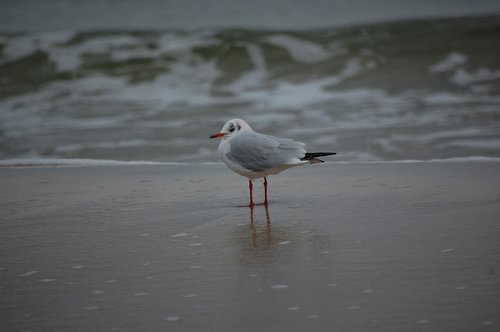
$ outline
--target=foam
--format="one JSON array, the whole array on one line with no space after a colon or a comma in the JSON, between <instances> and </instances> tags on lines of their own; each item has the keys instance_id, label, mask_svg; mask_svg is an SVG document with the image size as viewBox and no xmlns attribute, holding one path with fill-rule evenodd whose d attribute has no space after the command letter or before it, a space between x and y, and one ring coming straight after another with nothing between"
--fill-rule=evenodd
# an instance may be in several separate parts
<instances>
[{"instance_id":1,"label":"foam","mask_svg":"<svg viewBox=\"0 0 500 332\"><path fill-rule=\"evenodd\" d=\"M434 159L422 160L411 159L403 160L379 161L374 161L362 162L369 164L373 163L374 164L380 164L403 163L462 163L481 162L500 163L500 157L495 157L473 156L468 157L462 157L444 158L440 159L438 158ZM349 163L351 162L346 162Z\"/></svg>"},{"instance_id":2,"label":"foam","mask_svg":"<svg viewBox=\"0 0 500 332\"><path fill-rule=\"evenodd\" d=\"M429 70L432 73L451 73L450 82L453 84L464 87L475 83L492 81L500 78L500 70L494 70L487 68L480 68L473 71L465 69L463 65L468 62L468 58L463 54L455 52L452 52L443 60L430 67Z\"/></svg>"},{"instance_id":3,"label":"foam","mask_svg":"<svg viewBox=\"0 0 500 332\"><path fill-rule=\"evenodd\" d=\"M243 74L239 79L228 86L225 89L234 93L241 96L243 92L250 88L254 89L260 87L265 80L269 75L267 66L265 58L261 48L255 44L251 43L243 43L251 62L253 66L253 70L250 71Z\"/></svg>"},{"instance_id":4,"label":"foam","mask_svg":"<svg viewBox=\"0 0 500 332\"><path fill-rule=\"evenodd\" d=\"M441 92L433 92L425 95L420 98L422 102L428 105L432 106L436 106L447 105L454 106L458 104L471 103L500 103L500 96L496 95L487 95L459 94L447 92L439 91ZM500 75L500 70L498 74Z\"/></svg>"},{"instance_id":5,"label":"foam","mask_svg":"<svg viewBox=\"0 0 500 332\"><path fill-rule=\"evenodd\" d=\"M463 128L461 129L457 129L443 130L429 133L425 135L411 134L399 134L391 136L391 141L403 141L421 144L444 139L457 139L455 138L477 137L483 135L494 135L497 133L492 129L489 130L477 128Z\"/></svg>"},{"instance_id":6,"label":"foam","mask_svg":"<svg viewBox=\"0 0 500 332\"><path fill-rule=\"evenodd\" d=\"M458 66L465 64L468 60L468 58L464 55L460 53L456 52L452 52L444 59L433 65L429 68L430 72L433 73L441 73L451 71L455 69Z\"/></svg>"},{"instance_id":7,"label":"foam","mask_svg":"<svg viewBox=\"0 0 500 332\"><path fill-rule=\"evenodd\" d=\"M187 163L169 162L143 161L129 161L107 160L85 159L10 159L6 160L0 160L0 167L69 167L74 166L78 167L93 166L136 166L159 165L184 165Z\"/></svg>"},{"instance_id":8,"label":"foam","mask_svg":"<svg viewBox=\"0 0 500 332\"><path fill-rule=\"evenodd\" d=\"M204 29L205 30L193 31L186 33L164 32L158 39L158 44L160 52L177 53L183 53L192 49L195 47L210 46L219 44L219 41L215 37L215 31Z\"/></svg>"},{"instance_id":9,"label":"foam","mask_svg":"<svg viewBox=\"0 0 500 332\"><path fill-rule=\"evenodd\" d=\"M462 139L452 140L448 142L441 144L437 145L437 148L460 147L465 148L471 148L475 149L484 150L500 151L500 139L493 139L495 138L487 139L475 139L469 138L471 139Z\"/></svg>"},{"instance_id":10,"label":"foam","mask_svg":"<svg viewBox=\"0 0 500 332\"><path fill-rule=\"evenodd\" d=\"M170 166L196 165L213 166L223 166L223 162L170 162L148 161L130 161L108 160L86 159L8 159L6 160L0 160L0 167L85 167L108 166L153 166L157 165ZM459 157L439 159L419 160L373 160L373 156L370 155L357 161L331 161L327 164L357 164L361 163L366 164L375 163L373 164L410 163L454 163L477 162L500 162L500 157L471 156L469 157ZM187 236L190 234L184 233L178 233L170 237L178 237ZM203 245L200 243L195 243L190 246L198 246Z\"/></svg>"},{"instance_id":11,"label":"foam","mask_svg":"<svg viewBox=\"0 0 500 332\"><path fill-rule=\"evenodd\" d=\"M493 70L486 68L482 68L471 72L461 68L455 72L451 79L451 82L460 86L465 86L469 85L473 83L482 82L486 82L495 80L500 79L500 70Z\"/></svg>"},{"instance_id":12,"label":"foam","mask_svg":"<svg viewBox=\"0 0 500 332\"><path fill-rule=\"evenodd\" d=\"M174 146L186 146L190 144L187 140L183 139L164 141L156 140L158 141L153 141L141 139L136 139L134 140L128 140L112 141L94 142L96 143L87 142L83 144L60 144L53 150L57 153L63 153L76 152L84 148L89 149L107 149L122 148L145 147L164 147L166 148Z\"/></svg>"},{"instance_id":13,"label":"foam","mask_svg":"<svg viewBox=\"0 0 500 332\"><path fill-rule=\"evenodd\" d=\"M72 31L60 31L56 32L50 32L25 34L15 37L5 38L5 47L3 51L3 56L0 60L0 63L11 61L28 55L40 50L46 52L50 52L50 50L58 45L66 42L76 34Z\"/></svg>"},{"instance_id":14,"label":"foam","mask_svg":"<svg viewBox=\"0 0 500 332\"><path fill-rule=\"evenodd\" d=\"M289 35L281 34L276 34L263 39L271 44L285 48L290 55L295 61L308 64L312 64L324 61L330 58L334 55L321 45L310 41L300 39Z\"/></svg>"}]
</instances>

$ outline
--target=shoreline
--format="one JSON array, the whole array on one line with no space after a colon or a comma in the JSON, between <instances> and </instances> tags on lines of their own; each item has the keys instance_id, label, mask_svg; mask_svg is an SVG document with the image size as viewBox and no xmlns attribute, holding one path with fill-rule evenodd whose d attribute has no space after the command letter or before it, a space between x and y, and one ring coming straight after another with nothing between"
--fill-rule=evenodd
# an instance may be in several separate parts
<instances>
[{"instance_id":1,"label":"shoreline","mask_svg":"<svg viewBox=\"0 0 500 332\"><path fill-rule=\"evenodd\" d=\"M219 165L224 165L223 162L189 162L167 161L135 160L119 160L97 159L75 158L13 158L0 160L0 168L33 167L84 167L88 166L92 167L97 166L157 166L161 165L166 166L197 165L204 165L208 166ZM500 157L474 156L457 157L437 159L421 160L406 159L402 160L384 160L362 161L327 161L326 164L382 164L415 163L447 163L488 162L486 163L500 162Z\"/></svg>"}]
</instances>

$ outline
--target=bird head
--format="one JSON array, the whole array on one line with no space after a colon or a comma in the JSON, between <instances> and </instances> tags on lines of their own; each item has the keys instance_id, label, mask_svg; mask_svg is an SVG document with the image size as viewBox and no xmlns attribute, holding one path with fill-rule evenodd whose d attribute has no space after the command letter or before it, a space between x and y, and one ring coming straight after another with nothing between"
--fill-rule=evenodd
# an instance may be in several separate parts
<instances>
[{"instance_id":1,"label":"bird head","mask_svg":"<svg viewBox=\"0 0 500 332\"><path fill-rule=\"evenodd\" d=\"M251 130L251 128L244 120L238 119L234 119L227 121L222 128L221 131L210 136L210 138L228 138L238 134L239 133L246 130Z\"/></svg>"}]
</instances>

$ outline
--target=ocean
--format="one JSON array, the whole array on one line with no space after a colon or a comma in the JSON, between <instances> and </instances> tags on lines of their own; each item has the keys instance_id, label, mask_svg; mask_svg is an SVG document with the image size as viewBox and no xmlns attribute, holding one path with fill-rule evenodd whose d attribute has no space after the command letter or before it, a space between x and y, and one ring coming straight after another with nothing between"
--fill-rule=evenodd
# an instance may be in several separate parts
<instances>
[{"instance_id":1,"label":"ocean","mask_svg":"<svg viewBox=\"0 0 500 332\"><path fill-rule=\"evenodd\" d=\"M45 22L47 27L17 23L0 23L0 159L29 159L78 158L135 161L188 162L217 162L217 142L207 139L232 117L244 118L257 131L305 142L310 150L338 152L335 161L385 161L488 157L500 157L500 14L493 12L486 15L436 17L429 15L419 18L399 16L392 20L384 17L352 18L354 23L330 24L324 16L315 27L312 19L287 24L282 17L275 26L263 23L251 25L243 19L241 25L222 20L218 27L213 21L202 24L147 24L147 17L139 23L106 25L106 20L87 27L83 19L68 28L59 20Z\"/></svg>"}]
</instances>

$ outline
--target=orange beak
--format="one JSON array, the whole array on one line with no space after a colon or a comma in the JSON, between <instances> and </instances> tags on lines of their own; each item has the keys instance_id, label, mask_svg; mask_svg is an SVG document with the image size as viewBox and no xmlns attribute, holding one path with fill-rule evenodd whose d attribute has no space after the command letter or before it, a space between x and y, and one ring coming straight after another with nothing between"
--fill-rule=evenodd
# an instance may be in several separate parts
<instances>
[{"instance_id":1,"label":"orange beak","mask_svg":"<svg viewBox=\"0 0 500 332\"><path fill-rule=\"evenodd\" d=\"M225 136L225 134L221 132L217 133L216 133L210 136L209 138L219 138Z\"/></svg>"}]
</instances>

